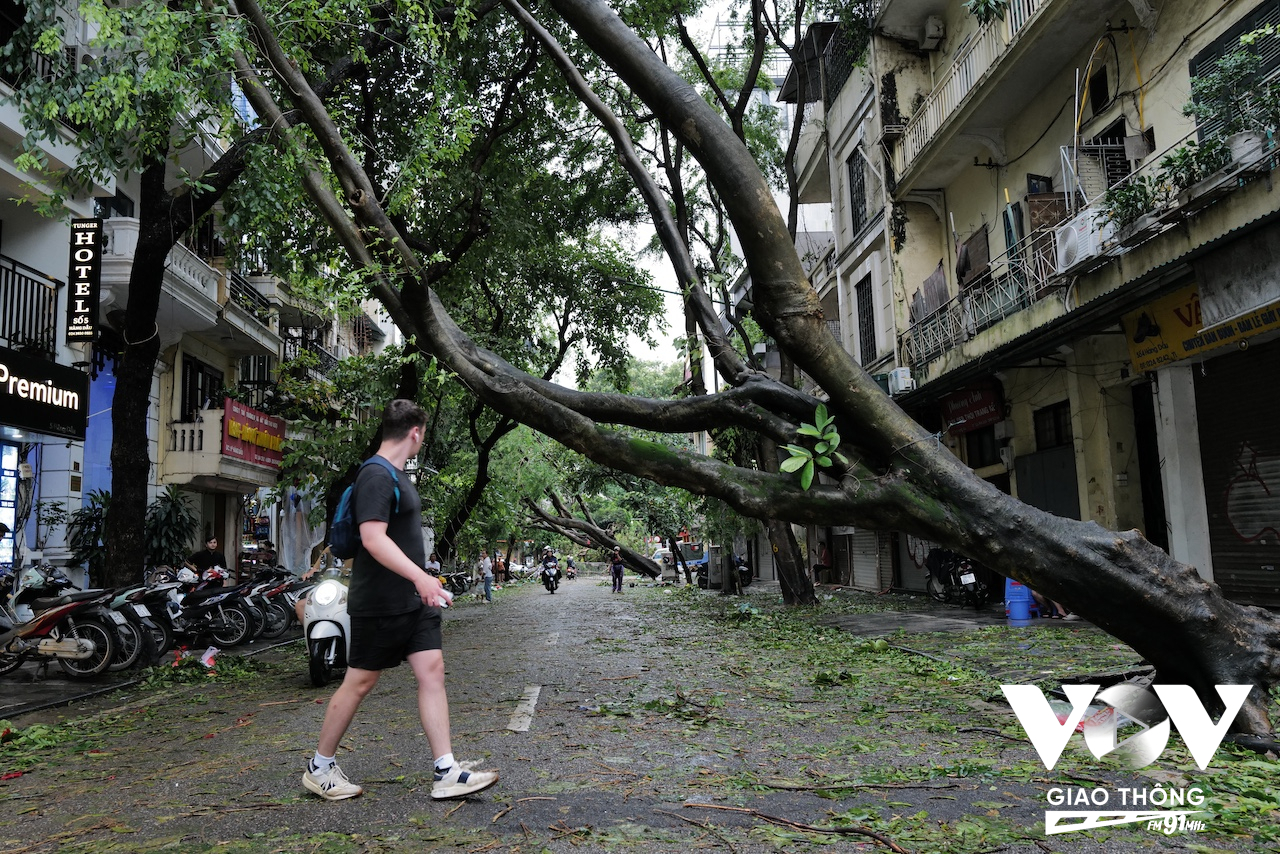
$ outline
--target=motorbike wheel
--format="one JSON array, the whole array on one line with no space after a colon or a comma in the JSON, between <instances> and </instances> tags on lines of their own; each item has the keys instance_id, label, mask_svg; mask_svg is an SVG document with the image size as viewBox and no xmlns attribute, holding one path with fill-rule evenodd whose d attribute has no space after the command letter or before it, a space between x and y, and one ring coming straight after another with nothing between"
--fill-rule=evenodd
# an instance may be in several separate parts
<instances>
[{"instance_id":1,"label":"motorbike wheel","mask_svg":"<svg viewBox=\"0 0 1280 854\"><path fill-rule=\"evenodd\" d=\"M976 581L967 591L968 597L976 609L980 610L987 604L990 592L987 585L981 581Z\"/></svg>"},{"instance_id":2,"label":"motorbike wheel","mask_svg":"<svg viewBox=\"0 0 1280 854\"><path fill-rule=\"evenodd\" d=\"M238 606L222 608L223 622L222 628L209 632L213 640L219 647L225 648L237 646L248 638L250 630L251 619L247 612Z\"/></svg>"},{"instance_id":3,"label":"motorbike wheel","mask_svg":"<svg viewBox=\"0 0 1280 854\"><path fill-rule=\"evenodd\" d=\"M940 602L944 602L948 601L950 592L949 587L944 580L932 573L927 575L926 584L926 588L930 597Z\"/></svg>"},{"instance_id":4,"label":"motorbike wheel","mask_svg":"<svg viewBox=\"0 0 1280 854\"><path fill-rule=\"evenodd\" d=\"M122 624L116 624L115 629L115 653L108 667L109 671L116 672L133 667L144 654L144 646L143 631L131 620L127 620ZM151 640L148 632L147 639Z\"/></svg>"},{"instance_id":5,"label":"motorbike wheel","mask_svg":"<svg viewBox=\"0 0 1280 854\"><path fill-rule=\"evenodd\" d=\"M23 656L6 653L0 653L0 675L7 674L21 667L25 660Z\"/></svg>"},{"instance_id":6,"label":"motorbike wheel","mask_svg":"<svg viewBox=\"0 0 1280 854\"><path fill-rule=\"evenodd\" d=\"M94 620L80 620L67 632L67 636L90 641L95 647L93 654L85 659L74 659L58 658L58 664L72 678L89 678L100 674L107 670L113 659L115 652L115 644L112 632L104 625Z\"/></svg>"},{"instance_id":7,"label":"motorbike wheel","mask_svg":"<svg viewBox=\"0 0 1280 854\"><path fill-rule=\"evenodd\" d=\"M266 617L263 609L256 604L246 600L238 603L236 607L240 608L248 618L248 631L246 640L251 641L261 637L266 625Z\"/></svg>"},{"instance_id":8,"label":"motorbike wheel","mask_svg":"<svg viewBox=\"0 0 1280 854\"><path fill-rule=\"evenodd\" d=\"M341 638L328 638L318 641L309 642L309 674L314 687L324 687L332 680L336 670L336 645L340 642Z\"/></svg>"},{"instance_id":9,"label":"motorbike wheel","mask_svg":"<svg viewBox=\"0 0 1280 854\"><path fill-rule=\"evenodd\" d=\"M263 638L272 640L280 638L287 632L295 618L294 612L284 604L273 599L267 605L265 612L266 624L262 634Z\"/></svg>"},{"instance_id":10,"label":"motorbike wheel","mask_svg":"<svg viewBox=\"0 0 1280 854\"><path fill-rule=\"evenodd\" d=\"M155 645L155 654L157 658L162 656L174 646L174 635L170 622L164 617L152 616L149 629Z\"/></svg>"},{"instance_id":11,"label":"motorbike wheel","mask_svg":"<svg viewBox=\"0 0 1280 854\"><path fill-rule=\"evenodd\" d=\"M742 566L739 570L739 574L740 586L745 588L746 586L750 585L754 578L752 572L748 569Z\"/></svg>"}]
</instances>

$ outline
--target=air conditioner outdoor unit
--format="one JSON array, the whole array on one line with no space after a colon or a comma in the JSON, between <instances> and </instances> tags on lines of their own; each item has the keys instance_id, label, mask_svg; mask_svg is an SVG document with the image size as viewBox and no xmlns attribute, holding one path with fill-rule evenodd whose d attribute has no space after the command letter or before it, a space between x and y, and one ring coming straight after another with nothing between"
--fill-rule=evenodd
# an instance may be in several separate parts
<instances>
[{"instance_id":1,"label":"air conditioner outdoor unit","mask_svg":"<svg viewBox=\"0 0 1280 854\"><path fill-rule=\"evenodd\" d=\"M920 46L923 51L936 51L945 35L945 24L942 18L938 16L930 16L925 19Z\"/></svg>"},{"instance_id":2,"label":"air conditioner outdoor unit","mask_svg":"<svg viewBox=\"0 0 1280 854\"><path fill-rule=\"evenodd\" d=\"M905 367L898 367L890 371L888 375L888 387L890 395L898 395L915 389L915 382L911 375L910 369Z\"/></svg>"},{"instance_id":3,"label":"air conditioner outdoor unit","mask_svg":"<svg viewBox=\"0 0 1280 854\"><path fill-rule=\"evenodd\" d=\"M1101 253L1103 243L1110 239L1114 232L1114 226L1110 222L1099 224L1096 220L1097 212L1091 209L1086 209L1071 220L1059 226L1055 231L1056 269L1059 274L1065 274L1079 267Z\"/></svg>"}]
</instances>

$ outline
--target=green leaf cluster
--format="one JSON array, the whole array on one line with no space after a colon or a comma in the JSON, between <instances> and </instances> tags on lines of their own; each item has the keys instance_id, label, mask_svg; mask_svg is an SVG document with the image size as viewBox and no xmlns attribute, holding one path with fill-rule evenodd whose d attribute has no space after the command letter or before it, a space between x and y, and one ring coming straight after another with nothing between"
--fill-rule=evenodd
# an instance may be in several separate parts
<instances>
[{"instance_id":1,"label":"green leaf cluster","mask_svg":"<svg viewBox=\"0 0 1280 854\"><path fill-rule=\"evenodd\" d=\"M781 471L789 473L799 471L802 488L807 490L811 485L817 468L830 468L837 462L848 465L848 460L838 449L841 441L833 416L829 415L825 405L820 403L815 409L815 423L801 423L796 432L813 440L811 445L788 444L783 447L790 456L780 464Z\"/></svg>"}]
</instances>

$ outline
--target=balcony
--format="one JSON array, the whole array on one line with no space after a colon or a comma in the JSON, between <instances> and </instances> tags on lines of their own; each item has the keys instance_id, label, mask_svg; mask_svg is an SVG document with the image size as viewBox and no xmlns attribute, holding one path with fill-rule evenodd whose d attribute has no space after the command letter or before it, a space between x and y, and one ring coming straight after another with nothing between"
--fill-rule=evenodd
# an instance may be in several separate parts
<instances>
[{"instance_id":1,"label":"balcony","mask_svg":"<svg viewBox=\"0 0 1280 854\"><path fill-rule=\"evenodd\" d=\"M832 199L825 110L821 102L815 101L804 105L805 116L795 155L796 169L798 177L798 199L799 204L830 203Z\"/></svg>"},{"instance_id":2,"label":"balcony","mask_svg":"<svg viewBox=\"0 0 1280 854\"><path fill-rule=\"evenodd\" d=\"M1117 0L1011 0L1005 18L980 27L941 76L906 125L901 139L892 152L899 195L918 187L940 187L948 185L962 169L977 160L1003 159L1004 128L1016 123L1028 105L1045 93L1045 81L1059 80L1064 70L1095 42L1100 22L1128 5ZM902 2L887 4L879 22L882 27L901 30L909 27L908 22L928 11L926 7Z\"/></svg>"},{"instance_id":3,"label":"balcony","mask_svg":"<svg viewBox=\"0 0 1280 854\"><path fill-rule=\"evenodd\" d=\"M208 263L187 246L179 242L169 251L164 272L163 289L168 299L161 300L156 322L162 348L167 348L189 335L230 356L280 355L280 338L272 329L268 302L244 278L233 272L225 274ZM131 274L139 236L139 220L131 217L112 217L104 220L105 243L101 281L103 305L124 309L128 302Z\"/></svg>"},{"instance_id":4,"label":"balcony","mask_svg":"<svg viewBox=\"0 0 1280 854\"><path fill-rule=\"evenodd\" d=\"M1127 285L1171 266L1191 250L1198 251L1230 239L1239 224L1253 222L1275 211L1270 191L1271 178L1280 161L1274 136L1261 138L1255 146L1241 148L1222 166L1189 186L1178 185L1167 171L1166 158L1204 130L1197 127L1166 151L1148 156L1142 166L1107 190L1099 174L1090 179L1086 163L1096 170L1105 158L1105 146L1063 148L1062 157L1072 196L1087 199L1088 205L1059 226L1036 231L1010 251L990 261L989 268L959 295L913 323L899 338L901 358L917 375L924 376L932 363L1012 315L1035 306L1060 293L1068 281L1080 276L1076 306L1088 303L1096 314L1108 301L1129 299ZM1030 317L1014 334L1024 333L1071 309L1062 303ZM1136 211L1131 203L1122 210L1117 199L1136 194L1146 201ZM984 354L1003 342L994 341L978 349ZM1220 205L1223 212L1205 215L1209 208ZM1124 255L1123 265L1107 263Z\"/></svg>"},{"instance_id":5,"label":"balcony","mask_svg":"<svg viewBox=\"0 0 1280 854\"><path fill-rule=\"evenodd\" d=\"M248 463L222 454L223 409L208 409L198 413L201 420L193 422L174 422L169 425L167 442L159 466L161 485L172 484L219 492L244 493L275 484L279 470Z\"/></svg>"},{"instance_id":6,"label":"balcony","mask_svg":"<svg viewBox=\"0 0 1280 854\"><path fill-rule=\"evenodd\" d=\"M338 358L323 347L317 342L298 334L301 330L286 330L284 339L283 359L288 362L304 356L314 364L309 365L310 372L318 378L324 378L329 376L338 363Z\"/></svg>"},{"instance_id":7,"label":"balcony","mask_svg":"<svg viewBox=\"0 0 1280 854\"><path fill-rule=\"evenodd\" d=\"M988 268L957 296L915 322L899 336L899 351L904 364L922 377L927 366L946 352L974 338L978 333L1056 293L1065 280L1056 270L1056 235L1054 231L1044 230L1033 233L1008 252L990 261Z\"/></svg>"},{"instance_id":8,"label":"balcony","mask_svg":"<svg viewBox=\"0 0 1280 854\"><path fill-rule=\"evenodd\" d=\"M0 341L10 348L22 350L52 359L56 353L58 290L63 283L6 256L0 255L0 304L3 308L3 321L0 325Z\"/></svg>"}]
</instances>

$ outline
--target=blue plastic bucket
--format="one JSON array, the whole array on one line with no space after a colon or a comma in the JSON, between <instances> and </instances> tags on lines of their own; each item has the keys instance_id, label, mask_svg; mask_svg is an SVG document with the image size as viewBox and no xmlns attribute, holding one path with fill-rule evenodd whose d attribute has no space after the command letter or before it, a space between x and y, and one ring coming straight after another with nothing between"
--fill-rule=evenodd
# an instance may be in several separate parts
<instances>
[{"instance_id":1,"label":"blue plastic bucket","mask_svg":"<svg viewBox=\"0 0 1280 854\"><path fill-rule=\"evenodd\" d=\"M1028 600L1024 599L1017 599L1008 601L1008 615L1009 619L1017 621L1027 621L1031 620L1030 604Z\"/></svg>"},{"instance_id":2,"label":"blue plastic bucket","mask_svg":"<svg viewBox=\"0 0 1280 854\"><path fill-rule=\"evenodd\" d=\"M1038 611L1030 591L1025 585L1012 579L1006 579L1005 602L1007 617L1012 620L1030 620L1033 608Z\"/></svg>"}]
</instances>

